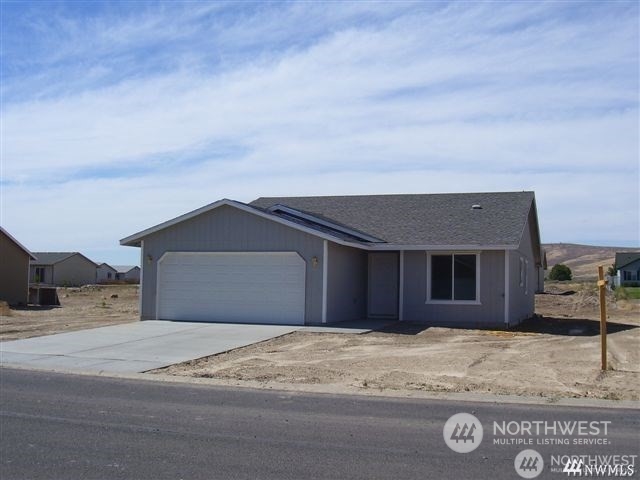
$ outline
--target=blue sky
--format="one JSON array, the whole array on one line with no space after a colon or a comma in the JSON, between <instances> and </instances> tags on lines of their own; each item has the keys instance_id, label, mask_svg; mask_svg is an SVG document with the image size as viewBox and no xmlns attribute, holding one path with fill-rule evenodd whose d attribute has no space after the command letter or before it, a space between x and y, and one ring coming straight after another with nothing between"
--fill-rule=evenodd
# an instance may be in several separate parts
<instances>
[{"instance_id":1,"label":"blue sky","mask_svg":"<svg viewBox=\"0 0 640 480\"><path fill-rule=\"evenodd\" d=\"M80 251L98 262L137 263L139 251L118 245L118 239L224 197L247 202L260 196L535 190L544 241L639 246L639 8L637 2L248 2L1 2L1 103L0 224L33 251Z\"/></svg>"}]
</instances>

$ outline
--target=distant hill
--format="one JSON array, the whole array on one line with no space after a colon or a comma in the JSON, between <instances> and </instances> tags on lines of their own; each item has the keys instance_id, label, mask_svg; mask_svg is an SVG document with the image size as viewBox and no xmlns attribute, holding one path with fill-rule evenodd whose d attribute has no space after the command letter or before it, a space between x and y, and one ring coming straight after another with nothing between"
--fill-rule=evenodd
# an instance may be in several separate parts
<instances>
[{"instance_id":1,"label":"distant hill","mask_svg":"<svg viewBox=\"0 0 640 480\"><path fill-rule=\"evenodd\" d=\"M597 277L597 267L602 264L605 268L605 273L609 266L613 264L615 260L615 252L622 252L640 251L640 248L610 247L560 243L555 243L551 244L542 244L546 252L549 271L556 264L561 263L567 265L572 271L575 280L585 279Z\"/></svg>"}]
</instances>

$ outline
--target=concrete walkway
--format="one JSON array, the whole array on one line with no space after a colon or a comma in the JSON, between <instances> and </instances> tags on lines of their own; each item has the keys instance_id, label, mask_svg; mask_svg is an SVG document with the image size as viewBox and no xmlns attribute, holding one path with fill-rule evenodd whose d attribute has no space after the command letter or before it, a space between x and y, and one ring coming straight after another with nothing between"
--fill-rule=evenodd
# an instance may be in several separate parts
<instances>
[{"instance_id":1,"label":"concrete walkway","mask_svg":"<svg viewBox=\"0 0 640 480\"><path fill-rule=\"evenodd\" d=\"M230 350L286 334L300 328L294 326L174 322L164 321L144 321L0 343L0 366L19 366L50 370L77 370L94 372L115 372L138 373Z\"/></svg>"},{"instance_id":2,"label":"concrete walkway","mask_svg":"<svg viewBox=\"0 0 640 480\"><path fill-rule=\"evenodd\" d=\"M139 373L158 368L219 353L260 342L298 330L314 332L361 334L382 326L389 322L368 321L332 324L328 326L296 326L155 321L144 321L97 328L0 343L0 366L14 366L48 370L125 373Z\"/></svg>"}]
</instances>

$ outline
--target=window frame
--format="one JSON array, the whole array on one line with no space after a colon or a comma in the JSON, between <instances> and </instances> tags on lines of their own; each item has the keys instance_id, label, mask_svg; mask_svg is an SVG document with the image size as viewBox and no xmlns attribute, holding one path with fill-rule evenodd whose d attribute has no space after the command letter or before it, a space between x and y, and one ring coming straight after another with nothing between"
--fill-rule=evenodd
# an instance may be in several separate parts
<instances>
[{"instance_id":1,"label":"window frame","mask_svg":"<svg viewBox=\"0 0 640 480\"><path fill-rule=\"evenodd\" d=\"M426 277L426 297L425 304L444 305L481 305L480 295L481 291L480 287L481 271L481 251L426 251L427 260ZM455 295L455 276L454 267L455 263L454 258L457 255L474 255L476 260L475 296L475 300L458 300L454 299ZM432 256L443 256L445 255L452 256L452 290L451 288L452 299L431 299L432 274Z\"/></svg>"}]
</instances>

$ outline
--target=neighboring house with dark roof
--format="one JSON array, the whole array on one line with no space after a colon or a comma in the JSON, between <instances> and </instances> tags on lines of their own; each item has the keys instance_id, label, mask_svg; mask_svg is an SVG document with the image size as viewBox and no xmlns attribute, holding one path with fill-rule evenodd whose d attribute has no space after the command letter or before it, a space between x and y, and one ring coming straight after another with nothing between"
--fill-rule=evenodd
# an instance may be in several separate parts
<instances>
[{"instance_id":1,"label":"neighboring house with dark roof","mask_svg":"<svg viewBox=\"0 0 640 480\"><path fill-rule=\"evenodd\" d=\"M640 286L640 252L626 252L622 253L616 253L615 260L615 266L617 273L617 277L615 281L617 286Z\"/></svg>"},{"instance_id":2,"label":"neighboring house with dark roof","mask_svg":"<svg viewBox=\"0 0 640 480\"><path fill-rule=\"evenodd\" d=\"M33 252L37 259L31 263L30 270L30 283L58 286L76 286L96 283L97 265L92 261L80 253L76 252Z\"/></svg>"},{"instance_id":3,"label":"neighboring house with dark roof","mask_svg":"<svg viewBox=\"0 0 640 480\"><path fill-rule=\"evenodd\" d=\"M117 275L118 271L112 266L108 264L103 262L97 266L96 273L96 283L105 283L112 282L117 280Z\"/></svg>"},{"instance_id":4,"label":"neighboring house with dark roof","mask_svg":"<svg viewBox=\"0 0 640 480\"><path fill-rule=\"evenodd\" d=\"M117 272L116 275L117 280L126 282L131 283L139 283L140 279L140 267L132 265L113 265Z\"/></svg>"},{"instance_id":5,"label":"neighboring house with dark roof","mask_svg":"<svg viewBox=\"0 0 640 480\"><path fill-rule=\"evenodd\" d=\"M37 258L10 234L4 228L0 227L0 300L6 301L9 305L26 305L28 301L29 285L29 262Z\"/></svg>"},{"instance_id":6,"label":"neighboring house with dark roof","mask_svg":"<svg viewBox=\"0 0 640 480\"><path fill-rule=\"evenodd\" d=\"M260 198L249 204L223 199L120 240L120 244L142 248L141 319L155 319L261 323L316 324L377 318L421 322L445 325L512 326L534 314L534 297L544 265L534 193L530 192Z\"/></svg>"}]
</instances>

